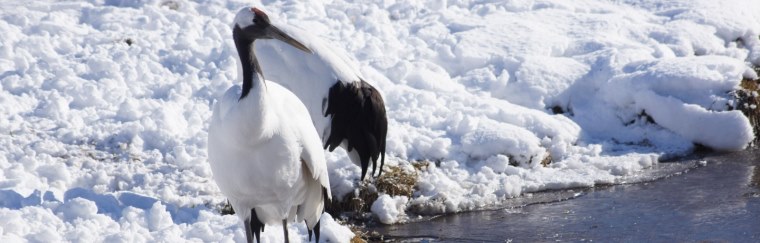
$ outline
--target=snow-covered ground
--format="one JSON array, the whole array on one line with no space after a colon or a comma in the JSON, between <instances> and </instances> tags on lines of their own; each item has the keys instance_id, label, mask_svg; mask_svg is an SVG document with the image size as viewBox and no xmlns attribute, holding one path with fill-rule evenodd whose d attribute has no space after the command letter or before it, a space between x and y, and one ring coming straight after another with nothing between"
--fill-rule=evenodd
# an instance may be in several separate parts
<instances>
[{"instance_id":1,"label":"snow-covered ground","mask_svg":"<svg viewBox=\"0 0 760 243\"><path fill-rule=\"evenodd\" d=\"M696 143L720 150L741 150L754 138L748 120L737 111L730 111L732 91L742 78L757 78L749 65L760 64L760 1L750 0L575 0L444 1L436 0L353 2L338 1L195 1L173 0L7 1L0 2L0 187L0 241L52 242L57 241L244 241L243 229L235 216L220 216L216 208L225 200L214 183L206 158L206 138L212 103L238 78L230 25L237 10L252 3L267 11L272 21L294 25L318 34L356 60L365 77L383 92L389 114L388 164L411 169L410 161L434 161L422 172L413 198L381 196L371 207L384 224L404 220L408 207L424 213L458 212L486 207L534 191L623 182L630 176L655 167L661 157L689 153ZM334 196L352 192L360 171L341 152L327 153ZM342 242L353 234L326 214L323 218L323 239ZM282 239L280 227L268 227L263 236L271 241ZM306 241L304 224L291 224L290 231ZM545 168L538 164L550 154L554 162Z\"/></svg>"}]
</instances>

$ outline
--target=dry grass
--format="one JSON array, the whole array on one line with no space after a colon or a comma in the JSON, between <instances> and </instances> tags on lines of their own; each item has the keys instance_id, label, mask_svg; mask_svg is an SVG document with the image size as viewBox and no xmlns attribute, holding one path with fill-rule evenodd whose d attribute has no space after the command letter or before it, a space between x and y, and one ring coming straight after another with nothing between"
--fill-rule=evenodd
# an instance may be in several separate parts
<instances>
[{"instance_id":1,"label":"dry grass","mask_svg":"<svg viewBox=\"0 0 760 243\"><path fill-rule=\"evenodd\" d=\"M408 167L404 168L396 166L385 166L383 173L379 178L371 178L360 183L358 187L357 193L347 195L341 199L334 199L327 209L330 214L334 216L340 215L345 221L339 223L344 225L348 225L355 235L350 242L353 243L382 242L384 237L377 232L367 232L363 225L370 216L371 205L378 197L380 193L392 196L412 196L419 177L419 171L426 170L430 162L426 161L418 161L412 163L412 168Z\"/></svg>"},{"instance_id":2,"label":"dry grass","mask_svg":"<svg viewBox=\"0 0 760 243\"><path fill-rule=\"evenodd\" d=\"M541 165L545 167L546 167L552 163L553 161L553 157L552 157L550 152L547 149L546 153L546 157L541 161Z\"/></svg>"},{"instance_id":3,"label":"dry grass","mask_svg":"<svg viewBox=\"0 0 760 243\"><path fill-rule=\"evenodd\" d=\"M365 228L363 227L349 224L348 226L354 234L355 235L350 241L350 243L357 243L378 242L382 242L384 237L377 232L376 231L368 232L364 230Z\"/></svg>"},{"instance_id":4,"label":"dry grass","mask_svg":"<svg viewBox=\"0 0 760 243\"><path fill-rule=\"evenodd\" d=\"M350 226L351 230L354 234L354 236L350 241L350 243L365 243L368 242L361 237L366 233L359 228L360 227L355 226L351 225L353 226Z\"/></svg>"},{"instance_id":5,"label":"dry grass","mask_svg":"<svg viewBox=\"0 0 760 243\"><path fill-rule=\"evenodd\" d=\"M758 127L760 124L760 98L758 94L760 92L758 84L758 80L743 79L740 85L742 89L740 90L732 91L735 98L735 105L730 109L738 109L746 116L747 116L754 131L755 139L752 143L756 145L760 138L760 130ZM756 71L759 71L756 67Z\"/></svg>"},{"instance_id":6,"label":"dry grass","mask_svg":"<svg viewBox=\"0 0 760 243\"><path fill-rule=\"evenodd\" d=\"M219 210L221 215L234 215L235 213L235 211L234 210L229 202L230 201L226 201L221 207Z\"/></svg>"},{"instance_id":7,"label":"dry grass","mask_svg":"<svg viewBox=\"0 0 760 243\"><path fill-rule=\"evenodd\" d=\"M399 167L390 167L388 172L382 176L377 179L375 185L378 191L392 196L406 196L411 198L418 178L418 174L417 170L408 171L403 169Z\"/></svg>"},{"instance_id":8,"label":"dry grass","mask_svg":"<svg viewBox=\"0 0 760 243\"><path fill-rule=\"evenodd\" d=\"M428 162L424 162L413 163L415 170L404 169L397 166L385 166L383 174L378 178L372 178L367 181L360 182L358 189L358 196L356 193L347 195L343 198L338 200L334 199L326 211L333 215L343 215L348 214L361 217L365 213L370 212L371 205L378 197L380 193L387 194L391 196L404 196L411 197L418 179L418 170L427 166Z\"/></svg>"},{"instance_id":9,"label":"dry grass","mask_svg":"<svg viewBox=\"0 0 760 243\"><path fill-rule=\"evenodd\" d=\"M166 0L168 1L163 1L160 5L160 6L170 8L168 9L174 10L178 10L180 6L179 2L172 0Z\"/></svg>"}]
</instances>

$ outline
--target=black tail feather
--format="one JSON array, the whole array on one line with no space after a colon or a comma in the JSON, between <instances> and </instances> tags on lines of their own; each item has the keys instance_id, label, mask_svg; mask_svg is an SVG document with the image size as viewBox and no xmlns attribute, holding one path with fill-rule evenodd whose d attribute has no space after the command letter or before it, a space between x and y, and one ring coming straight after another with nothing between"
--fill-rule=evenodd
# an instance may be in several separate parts
<instances>
[{"instance_id":1,"label":"black tail feather","mask_svg":"<svg viewBox=\"0 0 760 243\"><path fill-rule=\"evenodd\" d=\"M359 161L353 161L361 164L361 179L365 179L369 163L373 163L372 175L376 173L378 158L382 158L380 167L381 173L384 162L387 128L387 117L383 99L378 91L363 80L347 83L339 80L329 91L327 107L324 116L331 116L331 128L329 137L325 141L324 148L332 151L346 141L348 153L355 150L359 156Z\"/></svg>"},{"instance_id":2,"label":"black tail feather","mask_svg":"<svg viewBox=\"0 0 760 243\"><path fill-rule=\"evenodd\" d=\"M383 171L382 172L383 165L384 167L385 153L385 145L383 142L382 149L381 158L380 167L381 169L378 174L377 177L381 176ZM373 173L374 175L374 170Z\"/></svg>"},{"instance_id":3,"label":"black tail feather","mask_svg":"<svg viewBox=\"0 0 760 243\"><path fill-rule=\"evenodd\" d=\"M329 194L328 196L328 192L326 188L324 186L322 189L323 195L324 205L329 205L331 202L331 198ZM323 214L324 212L324 206L323 208Z\"/></svg>"}]
</instances>

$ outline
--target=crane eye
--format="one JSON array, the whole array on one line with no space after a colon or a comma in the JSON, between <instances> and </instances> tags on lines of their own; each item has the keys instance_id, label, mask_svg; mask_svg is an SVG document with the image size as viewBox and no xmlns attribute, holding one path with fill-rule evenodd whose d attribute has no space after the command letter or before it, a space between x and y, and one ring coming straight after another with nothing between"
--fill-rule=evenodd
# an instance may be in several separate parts
<instances>
[{"instance_id":1,"label":"crane eye","mask_svg":"<svg viewBox=\"0 0 760 243\"><path fill-rule=\"evenodd\" d=\"M252 20L254 24L258 24L258 18L253 18L253 20Z\"/></svg>"}]
</instances>

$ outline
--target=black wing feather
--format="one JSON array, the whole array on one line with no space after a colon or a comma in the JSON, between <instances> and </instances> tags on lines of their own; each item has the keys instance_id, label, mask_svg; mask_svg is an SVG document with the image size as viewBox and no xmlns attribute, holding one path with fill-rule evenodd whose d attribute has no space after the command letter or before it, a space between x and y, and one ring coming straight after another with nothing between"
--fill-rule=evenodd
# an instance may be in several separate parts
<instances>
[{"instance_id":1,"label":"black wing feather","mask_svg":"<svg viewBox=\"0 0 760 243\"><path fill-rule=\"evenodd\" d=\"M361 179L364 180L370 161L373 165L373 174L375 174L378 158L380 158L380 174L384 164L387 129L387 117L383 99L377 90L363 80L348 83L339 81L329 89L327 108L324 115L331 116L331 129L330 134L323 147L332 151L340 145L343 141L347 141L347 148L349 152L355 149L358 153L362 170Z\"/></svg>"}]
</instances>

